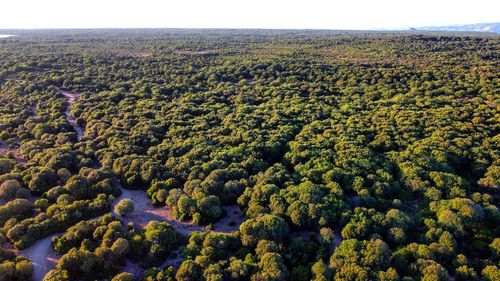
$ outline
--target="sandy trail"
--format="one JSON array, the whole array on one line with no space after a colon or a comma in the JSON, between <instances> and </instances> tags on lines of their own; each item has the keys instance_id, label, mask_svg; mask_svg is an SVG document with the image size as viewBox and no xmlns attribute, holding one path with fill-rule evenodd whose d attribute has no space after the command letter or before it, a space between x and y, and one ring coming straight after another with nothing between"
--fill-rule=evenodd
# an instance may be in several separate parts
<instances>
[{"instance_id":1,"label":"sandy trail","mask_svg":"<svg viewBox=\"0 0 500 281\"><path fill-rule=\"evenodd\" d=\"M338 248L342 242L343 240L343 239L340 233L336 233L333 240L333 245L334 249Z\"/></svg>"},{"instance_id":2,"label":"sandy trail","mask_svg":"<svg viewBox=\"0 0 500 281\"><path fill-rule=\"evenodd\" d=\"M333 242L330 248L330 253L333 254L335 250L339 247L343 240L341 233L342 228L338 225L337 225L333 228L334 231L334 235Z\"/></svg>"},{"instance_id":3,"label":"sandy trail","mask_svg":"<svg viewBox=\"0 0 500 281\"><path fill-rule=\"evenodd\" d=\"M32 105L31 108L32 113L35 118L38 114L37 107L36 109L37 105L36 103Z\"/></svg>"},{"instance_id":4,"label":"sandy trail","mask_svg":"<svg viewBox=\"0 0 500 281\"><path fill-rule=\"evenodd\" d=\"M194 225L189 222L183 222L176 220L173 216L170 208L166 206L159 207L155 207L152 203L146 192L142 190L133 190L125 189L117 179L116 184L122 191L121 196L116 199L113 206L117 204L120 200L127 198L132 199L135 204L135 211L125 217L121 217L116 214L113 207L113 213L126 223L131 222L138 226L144 227L152 220L167 222L173 226L176 231L185 236L187 236L196 231L202 232L206 230L204 226L198 226ZM244 216L237 204L232 206L225 206L222 208L226 211L226 216L213 225L213 232L228 233L238 230L240 225L244 220ZM167 266L179 267L183 260L180 249L177 249L158 268L163 268ZM122 270L132 273L137 277L144 271L137 265L126 259L126 263Z\"/></svg>"},{"instance_id":5,"label":"sandy trail","mask_svg":"<svg viewBox=\"0 0 500 281\"><path fill-rule=\"evenodd\" d=\"M125 217L121 217L114 212L114 206L112 212L126 223L131 222L141 227L145 227L152 220L169 222L179 233L185 236L189 236L192 232L199 231L205 231L205 227L194 225L190 222L184 222L176 220L173 216L170 208L166 206L159 207L155 207L145 191L141 190L132 190L123 188L122 184L117 180L117 186L121 189L122 193L115 201L113 206L123 199L128 198L134 201L135 205L135 211ZM225 206L221 207L226 211L226 216L213 225L213 232L229 233L238 230L240 225L244 221L244 216L237 204L232 206Z\"/></svg>"},{"instance_id":6,"label":"sandy trail","mask_svg":"<svg viewBox=\"0 0 500 281\"><path fill-rule=\"evenodd\" d=\"M122 267L120 272L127 272L133 274L135 278L137 278L141 275L144 270L136 263L135 263L128 259L125 259L125 265Z\"/></svg>"},{"instance_id":7,"label":"sandy trail","mask_svg":"<svg viewBox=\"0 0 500 281\"><path fill-rule=\"evenodd\" d=\"M65 111L65 114L68 121L73 127L76 133L77 133L77 138L79 142L83 136L83 129L75 123L75 118L71 115L70 111L72 106L74 102L80 98L81 94L82 93L76 93L62 90L56 87L56 91L61 94L65 96L68 102L68 106Z\"/></svg>"},{"instance_id":8,"label":"sandy trail","mask_svg":"<svg viewBox=\"0 0 500 281\"><path fill-rule=\"evenodd\" d=\"M170 257L165 260L166 261L157 268L162 269L163 269L169 266L176 268L180 267L180 266L183 261L183 258L180 249L177 249L171 253Z\"/></svg>"},{"instance_id":9,"label":"sandy trail","mask_svg":"<svg viewBox=\"0 0 500 281\"><path fill-rule=\"evenodd\" d=\"M155 220L169 222L180 234L187 236L196 231L203 231L206 229L201 226L196 226L186 222L182 222L178 221L173 218L170 210L167 206L155 207L145 191L141 190L135 190L125 189L117 179L117 186L121 189L122 193L114 202L113 206L121 200L127 198L132 199L135 204L135 211L132 213L124 217L120 217L115 213L113 207L113 213L126 223L131 222L141 227L145 227L149 222Z\"/></svg>"},{"instance_id":10,"label":"sandy trail","mask_svg":"<svg viewBox=\"0 0 500 281\"><path fill-rule=\"evenodd\" d=\"M23 250L17 251L18 254L26 257L33 263L33 280L43 280L44 276L51 270L55 268L60 257L60 255L53 250L51 243L52 237L57 235L52 235L39 240L30 247ZM70 109L75 100L79 98L81 94L68 92L57 89L58 92L64 95L67 99L69 104L65 112L66 117L77 133L78 140L80 140L83 135L83 130L76 124L75 120L70 113ZM17 149L10 149L1 143L0 144L0 153L8 152L12 152L14 158L19 162L26 162L18 153ZM31 106L32 113L36 116L38 113L36 109L36 104Z\"/></svg>"},{"instance_id":11,"label":"sandy trail","mask_svg":"<svg viewBox=\"0 0 500 281\"><path fill-rule=\"evenodd\" d=\"M205 227L201 226L195 226L188 222L181 222L174 219L170 210L167 206L160 207L156 207L152 204L151 200L143 190L133 190L125 189L117 179L117 186L122 190L122 194L116 199L113 205L113 213L122 219L125 223L132 222L138 226L144 227L152 220L169 222L179 233L185 236L189 236L192 232L199 231L205 231ZM53 249L51 244L51 240L54 235L39 240L30 247L18 252L32 261L34 271L33 276L34 280L42 280L46 273L55 267L60 257ZM213 231L225 233L229 233L237 230L244 219L244 217L238 206L225 206L226 216L214 225ZM83 135L83 129L77 125L73 116L71 116L70 109L74 102L80 98L81 94L65 91L60 89L56 89L58 93L62 94L67 98L68 104L65 113L67 120L73 127L77 134L77 139L80 140ZM126 198L133 199L135 206L135 211L125 217L118 216L114 211L114 207L120 200ZM127 259L123 270L132 273L136 276L140 275L144 271L138 265ZM182 261L182 257L179 250L176 250L169 259L165 261L164 265L168 265L179 266ZM2 148L12 151L5 147L0 142L0 153L2 153ZM32 106L32 111L36 115L36 106Z\"/></svg>"},{"instance_id":12,"label":"sandy trail","mask_svg":"<svg viewBox=\"0 0 500 281\"><path fill-rule=\"evenodd\" d=\"M121 183L118 179L116 182L117 186L121 189L122 193L115 201L113 204L113 214L118 217L126 223L133 222L136 226L145 227L151 220L160 221L164 221L170 223L176 230L178 232L185 236L189 235L195 231L204 231L203 227L191 225L191 224L174 220L169 208L167 206L155 207L145 191L141 190L132 190L123 188ZM114 210L114 206L121 200L127 198L133 200L135 204L135 211L124 217L117 215ZM124 266L122 267L122 271L132 273L136 278L140 276L144 270L137 264L127 259ZM158 268L162 268L168 265L180 265L182 258L178 249L175 254L171 254L176 258L169 258Z\"/></svg>"},{"instance_id":13,"label":"sandy trail","mask_svg":"<svg viewBox=\"0 0 500 281\"><path fill-rule=\"evenodd\" d=\"M58 261L60 257L53 249L51 244L51 240L54 235L50 236L39 240L30 247L23 250L17 251L17 254L24 256L32 262L33 266L33 280L43 280L46 273L55 268Z\"/></svg>"},{"instance_id":14,"label":"sandy trail","mask_svg":"<svg viewBox=\"0 0 500 281\"><path fill-rule=\"evenodd\" d=\"M219 220L217 223L213 224L213 231L223 233L231 233L235 231L239 230L240 225L242 224L245 219L245 217L238 205L234 205L230 206L223 206L226 216Z\"/></svg>"},{"instance_id":15,"label":"sandy trail","mask_svg":"<svg viewBox=\"0 0 500 281\"><path fill-rule=\"evenodd\" d=\"M126 223L131 222L140 227L144 227L152 220L169 222L181 235L187 236L196 231L206 231L205 227L193 225L188 222L182 222L178 221L173 217L170 209L166 206L156 207L152 204L151 200L143 190L133 190L125 189L117 179L116 184L122 190L122 194L115 201L113 205L113 213ZM43 279L46 273L55 268L61 256L53 250L51 243L52 237L60 234L56 234L39 240L30 247L16 252L20 255L27 257L33 264L33 279L37 281ZM213 232L228 233L238 230L240 225L244 221L244 216L238 206L223 206L226 216L213 225ZM124 198L132 199L135 203L135 211L125 217L118 216L114 211L114 205ZM159 268L163 268L167 266L179 267L183 260L180 249L176 249L164 262ZM126 259L125 264L122 270L134 274L137 278L144 270L138 264Z\"/></svg>"}]
</instances>

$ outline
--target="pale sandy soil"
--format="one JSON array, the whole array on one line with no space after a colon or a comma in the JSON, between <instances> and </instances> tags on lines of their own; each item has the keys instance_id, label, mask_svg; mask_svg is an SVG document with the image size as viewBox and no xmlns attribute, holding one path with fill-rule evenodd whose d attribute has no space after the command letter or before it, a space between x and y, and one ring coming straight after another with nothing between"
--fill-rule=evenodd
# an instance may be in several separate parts
<instances>
[{"instance_id":1,"label":"pale sandy soil","mask_svg":"<svg viewBox=\"0 0 500 281\"><path fill-rule=\"evenodd\" d=\"M42 280L46 273L55 268L58 261L60 257L60 255L54 251L51 244L51 240L54 235L47 237L39 240L30 247L26 249L22 250L16 251L18 255L24 256L32 262L33 266L33 280L37 281Z\"/></svg>"},{"instance_id":2,"label":"pale sandy soil","mask_svg":"<svg viewBox=\"0 0 500 281\"><path fill-rule=\"evenodd\" d=\"M330 249L330 253L333 254L334 250L339 247L343 240L343 238L341 234L342 229L338 224L337 226L333 228L334 232L334 237L333 242Z\"/></svg>"},{"instance_id":3,"label":"pale sandy soil","mask_svg":"<svg viewBox=\"0 0 500 281\"><path fill-rule=\"evenodd\" d=\"M143 227L150 221L154 220L167 222L173 226L180 234L187 236L196 231L201 232L206 231L204 226L197 226L190 223L192 222L183 222L176 220L173 216L170 208L166 206L156 207L152 204L151 200L143 190L134 190L124 189L118 180L117 185L121 188L122 192L121 196L116 199L113 206L122 199L127 198L132 199L135 204L135 211L125 217L121 217L116 214L114 214L126 223L132 222L136 225ZM240 224L244 221L244 216L238 205L226 206L223 207L226 212L226 216L213 225L213 232L230 233L239 229ZM165 261L159 268L163 268L167 266L171 266L178 267L182 263L183 259L178 248ZM143 272L138 265L128 260L126 264L121 270L132 273L136 276Z\"/></svg>"},{"instance_id":4,"label":"pale sandy soil","mask_svg":"<svg viewBox=\"0 0 500 281\"><path fill-rule=\"evenodd\" d=\"M183 258L179 248L178 250L175 250L165 262L157 268L163 269L169 266L171 266L175 268L178 268L181 264L183 262Z\"/></svg>"},{"instance_id":5,"label":"pale sandy soil","mask_svg":"<svg viewBox=\"0 0 500 281\"><path fill-rule=\"evenodd\" d=\"M65 96L68 102L68 106L66 109L65 114L68 121L73 127L76 133L77 133L77 137L78 141L83 137L83 129L79 126L77 125L73 116L71 116L70 110L74 102L80 98L81 94L82 93L76 93L62 90L57 88L57 92Z\"/></svg>"},{"instance_id":6,"label":"pale sandy soil","mask_svg":"<svg viewBox=\"0 0 500 281\"><path fill-rule=\"evenodd\" d=\"M134 200L135 204L135 211L125 217L116 216L126 223L132 222L138 226L144 227L152 220L169 222L178 232L185 236L189 236L193 231L205 231L205 227L192 225L190 222L182 222L178 221L173 217L169 208L165 206L161 207L154 207L145 191L141 190L132 190L124 189L118 180L117 185L122 189L122 195L115 200L113 206L122 199L127 198ZM55 268L60 257L53 249L51 244L51 240L54 235L39 240L29 248L16 252L32 261L34 270L33 279L37 281L42 280L47 272ZM244 217L238 206L225 206L223 207L226 212L226 216L213 225L213 232L229 233L237 230L244 219ZM159 268L163 268L167 266L179 267L183 260L182 256L178 248L165 261ZM121 270L134 274L137 278L144 270L139 265L127 259Z\"/></svg>"},{"instance_id":7,"label":"pale sandy soil","mask_svg":"<svg viewBox=\"0 0 500 281\"><path fill-rule=\"evenodd\" d=\"M245 219L245 218L238 205L231 206L225 206L222 208L226 211L226 216L218 221L217 223L213 224L213 231L223 233L231 233L238 230L241 224Z\"/></svg>"},{"instance_id":8,"label":"pale sandy soil","mask_svg":"<svg viewBox=\"0 0 500 281\"><path fill-rule=\"evenodd\" d=\"M333 247L335 250L338 246L339 247L343 240L341 234L339 233L335 233L334 239L333 242Z\"/></svg>"},{"instance_id":9,"label":"pale sandy soil","mask_svg":"<svg viewBox=\"0 0 500 281\"><path fill-rule=\"evenodd\" d=\"M133 274L135 278L137 278L141 275L144 270L136 263L135 263L128 259L125 259L125 265L122 267L120 272L126 272L131 273Z\"/></svg>"},{"instance_id":10,"label":"pale sandy soil","mask_svg":"<svg viewBox=\"0 0 500 281\"><path fill-rule=\"evenodd\" d=\"M202 50L198 51L184 50L177 50L173 51L173 54L182 55L202 55L214 53L214 50Z\"/></svg>"},{"instance_id":11,"label":"pale sandy soil","mask_svg":"<svg viewBox=\"0 0 500 281\"><path fill-rule=\"evenodd\" d=\"M34 116L37 116L38 114L38 112L36 108L37 104L35 104L31 106L31 110Z\"/></svg>"},{"instance_id":12,"label":"pale sandy soil","mask_svg":"<svg viewBox=\"0 0 500 281\"><path fill-rule=\"evenodd\" d=\"M139 226L145 227L149 221L155 220L168 222L180 233L185 236L189 236L192 232L199 231L205 231L205 227L193 225L190 221L183 222L175 219L170 208L166 206L157 207L152 204L151 200L144 190L132 190L123 188L123 187L118 179L115 184L122 190L122 194L114 202L113 206L121 200L127 198L132 199L135 204L135 211L125 217L121 217L114 213L114 207L112 212L126 223L131 222ZM213 225L213 232L229 233L238 230L240 225L243 221L244 217L238 205L233 206L224 206L223 208L226 212L226 216Z\"/></svg>"},{"instance_id":13,"label":"pale sandy soil","mask_svg":"<svg viewBox=\"0 0 500 281\"><path fill-rule=\"evenodd\" d=\"M94 48L90 49L86 49L86 51L89 51L95 53L103 53L117 55L119 56L132 57L144 58L153 56L153 53L148 51L132 50L128 49L112 48L102 49L104 48L96 49L98 48Z\"/></svg>"},{"instance_id":14,"label":"pale sandy soil","mask_svg":"<svg viewBox=\"0 0 500 281\"><path fill-rule=\"evenodd\" d=\"M26 257L33 263L33 280L43 280L46 273L55 268L56 265L60 257L53 249L51 244L51 240L55 235L50 236L39 240L27 249L16 251L18 254ZM63 91L58 89L57 91L62 94L67 98L69 104L65 112L67 119L77 132L78 140L80 140L83 135L83 131L80 127L76 125L74 118L70 115L70 109L75 100L79 98L81 94ZM18 153L17 149L9 149L4 143L0 143L0 153L2 154L12 152L14 159L20 162L26 162ZM36 105L32 105L31 110L36 117L37 114ZM36 198L31 198L32 200L36 200Z\"/></svg>"},{"instance_id":15,"label":"pale sandy soil","mask_svg":"<svg viewBox=\"0 0 500 281\"><path fill-rule=\"evenodd\" d=\"M192 225L188 222L181 222L174 219L171 212L167 206L157 207L154 206L145 191L141 190L131 190L123 188L120 182L117 180L117 185L121 188L122 192L121 196L116 199L113 206L117 204L121 199L128 198L133 200L135 204L135 211L125 217L121 217L114 213L114 206L112 212L126 223L131 222L141 227L145 227L151 220L168 222L180 233L186 237L195 231L205 231L204 227Z\"/></svg>"}]
</instances>

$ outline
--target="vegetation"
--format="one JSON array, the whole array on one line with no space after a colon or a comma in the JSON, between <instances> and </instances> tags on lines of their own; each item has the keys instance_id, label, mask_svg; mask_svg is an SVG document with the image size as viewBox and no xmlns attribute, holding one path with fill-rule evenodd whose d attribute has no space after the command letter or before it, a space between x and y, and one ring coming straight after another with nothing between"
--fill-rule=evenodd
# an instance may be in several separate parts
<instances>
[{"instance_id":1,"label":"vegetation","mask_svg":"<svg viewBox=\"0 0 500 281\"><path fill-rule=\"evenodd\" d=\"M0 280L9 280L16 281L29 280L32 275L32 266L30 261L23 257L17 256L9 251L2 248L0 248Z\"/></svg>"},{"instance_id":2,"label":"vegetation","mask_svg":"<svg viewBox=\"0 0 500 281\"><path fill-rule=\"evenodd\" d=\"M135 204L133 200L126 198L121 200L115 205L114 209L115 213L119 215L120 216L125 216L133 212L135 208Z\"/></svg>"},{"instance_id":3,"label":"vegetation","mask_svg":"<svg viewBox=\"0 0 500 281\"><path fill-rule=\"evenodd\" d=\"M0 280L28 280L33 264L10 248L26 249L42 238L57 234L52 240L52 248L61 256L56 267L45 276L45 280L208 280L498 280L500 256L498 194L500 179L499 92L500 37L473 34L383 33L309 31L77 30L73 31L19 31L22 36L0 39L0 216L1 236ZM134 224L134 216L143 206L133 198L115 203L123 188L142 190L160 210L169 209L146 225ZM244 212L245 220L235 232L217 230L217 224L232 218L226 207L236 205ZM84 131L81 139L65 110ZM139 275L126 266L132 263L141 267ZM63 94L82 93L71 100Z\"/></svg>"},{"instance_id":4,"label":"vegetation","mask_svg":"<svg viewBox=\"0 0 500 281\"><path fill-rule=\"evenodd\" d=\"M52 276L67 276L68 280L74 280L78 279L87 280L105 279L116 274L125 263L125 258L146 265L156 265L168 256L182 242L182 238L168 223L152 221L143 229L138 228L131 224L124 227L121 221L115 219L111 214L107 214L94 221L82 221L71 227L62 236L53 238L52 242L55 250L62 255L55 270L49 273ZM126 278L128 274L119 274L115 277L119 280Z\"/></svg>"}]
</instances>

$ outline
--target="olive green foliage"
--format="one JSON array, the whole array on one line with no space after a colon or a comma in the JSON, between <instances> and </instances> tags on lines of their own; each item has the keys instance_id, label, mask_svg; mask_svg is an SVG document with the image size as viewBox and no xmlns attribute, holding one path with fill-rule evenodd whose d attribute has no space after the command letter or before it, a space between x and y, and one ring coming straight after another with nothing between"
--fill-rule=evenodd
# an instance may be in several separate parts
<instances>
[{"instance_id":1,"label":"olive green foliage","mask_svg":"<svg viewBox=\"0 0 500 281\"><path fill-rule=\"evenodd\" d=\"M149 266L159 263L181 244L182 238L168 223L152 221L143 229L130 225L124 227L123 223L115 218L111 214L107 214L94 221L82 221L71 227L61 236L52 239L53 248L63 256L55 269L60 274L67 274L71 280L78 278L86 280L95 280L95 278L108 278L116 273L115 280L128 280L129 274L116 274L127 259Z\"/></svg>"},{"instance_id":2,"label":"olive green foliage","mask_svg":"<svg viewBox=\"0 0 500 281\"><path fill-rule=\"evenodd\" d=\"M133 212L135 208L135 204L133 200L126 198L121 200L115 205L114 209L115 213L119 215L120 216L125 216Z\"/></svg>"},{"instance_id":3,"label":"olive green foliage","mask_svg":"<svg viewBox=\"0 0 500 281\"><path fill-rule=\"evenodd\" d=\"M31 262L24 257L15 255L7 250L0 248L0 280L5 281L19 281L30 280L32 275L32 266Z\"/></svg>"},{"instance_id":4,"label":"olive green foliage","mask_svg":"<svg viewBox=\"0 0 500 281\"><path fill-rule=\"evenodd\" d=\"M499 36L480 34L335 32L331 31L135 30L22 31L22 36L3 39L0 54L0 201L1 242L22 249L51 234L64 233L53 240L54 249L63 255L56 268L47 275L46 280L127 280L131 277L120 268L127 259L147 269L141 278L145 280L444 280L498 280L500 258L498 192L500 179L499 134ZM118 182L126 188L143 190L156 206L168 208L177 223L152 222L146 226L127 225L107 213L120 193ZM9 280L21 279L29 272L26 259L6 254L2 261L2 274ZM226 207L238 205L246 220L229 231L219 225L227 218ZM189 224L207 225L206 231L180 237L174 226L188 234ZM67 108L84 133L80 139L65 114ZM81 93L71 106L58 89Z\"/></svg>"}]
</instances>

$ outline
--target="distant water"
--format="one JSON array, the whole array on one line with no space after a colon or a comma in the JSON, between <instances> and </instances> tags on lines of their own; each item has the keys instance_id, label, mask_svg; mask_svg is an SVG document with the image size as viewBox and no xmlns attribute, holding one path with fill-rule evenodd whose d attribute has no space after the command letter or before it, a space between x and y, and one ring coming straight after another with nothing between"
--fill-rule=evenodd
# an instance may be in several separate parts
<instances>
[{"instance_id":1,"label":"distant water","mask_svg":"<svg viewBox=\"0 0 500 281\"><path fill-rule=\"evenodd\" d=\"M16 35L10 35L0 34L0 40L2 38L6 38L11 37Z\"/></svg>"}]
</instances>

